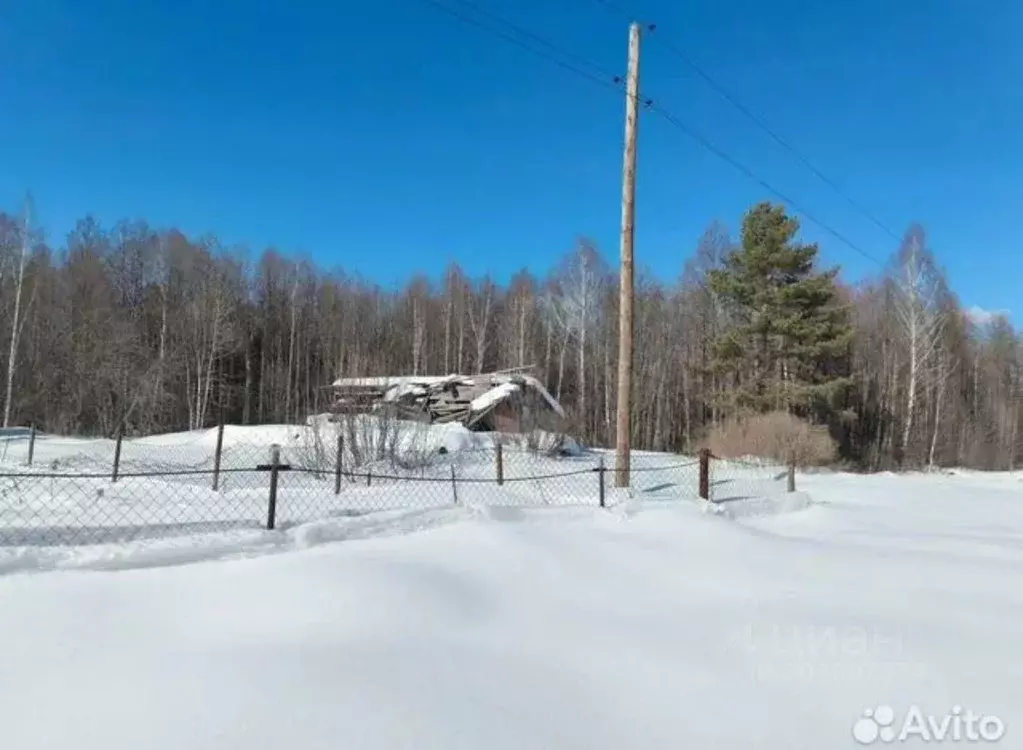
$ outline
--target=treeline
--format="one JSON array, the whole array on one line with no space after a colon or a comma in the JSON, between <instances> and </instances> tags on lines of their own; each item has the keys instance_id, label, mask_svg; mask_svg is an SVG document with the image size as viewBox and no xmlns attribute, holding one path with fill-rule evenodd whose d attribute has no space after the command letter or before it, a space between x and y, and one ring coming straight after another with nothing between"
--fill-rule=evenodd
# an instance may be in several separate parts
<instances>
[{"instance_id":1,"label":"treeline","mask_svg":"<svg viewBox=\"0 0 1023 750\"><path fill-rule=\"evenodd\" d=\"M94 218L82 219L60 247L49 246L18 213L0 214L0 339L6 422L73 434L147 433L201 427L222 418L237 423L295 422L328 408L331 381L341 375L473 373L534 364L553 393L570 409L576 432L595 445L614 442L618 293L616 273L593 244L582 239L545 278L523 269L506 284L467 277L457 265L449 265L439 282L417 275L398 291L268 249L255 257L206 237L194 238L134 221L103 228ZM832 271L818 268L816 247L795 244L797 224L779 208L763 204L746 214L738 243L717 223L708 229L676 281L640 275L636 289L634 446L658 450L687 450L697 445L710 427L743 410L787 409L829 425L847 461L867 469L933 464L1007 469L1020 462L1021 340L1006 318L972 321L954 296L919 227L911 227L884 272L855 286L843 285Z\"/></svg>"}]
</instances>

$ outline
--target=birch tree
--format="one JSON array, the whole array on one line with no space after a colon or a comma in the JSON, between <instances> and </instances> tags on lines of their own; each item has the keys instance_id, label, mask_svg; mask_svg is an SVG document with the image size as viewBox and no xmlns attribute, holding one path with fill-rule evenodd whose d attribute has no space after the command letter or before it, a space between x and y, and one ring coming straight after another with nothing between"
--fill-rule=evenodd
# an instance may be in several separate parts
<instances>
[{"instance_id":1,"label":"birch tree","mask_svg":"<svg viewBox=\"0 0 1023 750\"><path fill-rule=\"evenodd\" d=\"M565 342L574 337L576 345L576 373L577 387L576 410L583 419L588 414L587 391L587 355L588 335L593 325L593 319L601 297L601 286L607 281L608 271L593 243L583 238L575 250L563 261L556 286L557 294L551 300L553 317L563 329Z\"/></svg>"},{"instance_id":2,"label":"birch tree","mask_svg":"<svg viewBox=\"0 0 1023 750\"><path fill-rule=\"evenodd\" d=\"M486 354L489 342L489 335L496 290L495 286L489 277L485 277L481 282L476 293L470 295L467 310L470 326L474 338L476 359L476 374L484 373Z\"/></svg>"},{"instance_id":3,"label":"birch tree","mask_svg":"<svg viewBox=\"0 0 1023 750\"><path fill-rule=\"evenodd\" d=\"M13 384L16 367L18 347L23 327L21 306L22 302L24 284L25 268L29 253L30 239L30 213L29 202L26 198L24 213L24 219L21 231L20 246L15 283L15 292L13 316L12 320L6 382L3 422L3 428L9 427L13 397Z\"/></svg>"},{"instance_id":4,"label":"birch tree","mask_svg":"<svg viewBox=\"0 0 1023 750\"><path fill-rule=\"evenodd\" d=\"M491 279L474 285L452 264L434 289L409 268L409 285L391 289L338 268L320 268L289 251L266 248L250 264L243 249L221 247L214 237L193 238L171 226L151 230L141 222L118 222L109 230L88 217L48 249L39 226L27 251L22 244L24 216L0 213L0 356L12 397L5 401L10 424L33 418L45 431L110 435L121 424L134 433L181 430L208 423L213 405L223 405L225 420L255 423L297 420L327 407L331 382L339 376L467 373L536 364L535 374L571 408L575 436L595 447L613 441L617 355L618 289L593 243L582 243L548 274L523 269L507 285ZM828 283L797 241L778 243L778 224L765 215L760 229L747 233L766 269L738 266L738 284L719 294L711 280L735 249L723 224L712 225L693 253L679 253L679 280L638 273L636 288L635 448L694 449L708 427L723 419L726 394L762 384L749 400L770 409L802 390L808 395L841 379L854 381L832 408L814 413L840 439L842 459L864 469L892 468L904 454L921 466L963 465L989 469L1018 467L1021 457L1021 344L1011 318L964 311L942 278L936 305L926 305L920 252L906 252L881 273L848 286L836 276ZM741 354L715 369L715 342L738 329ZM753 322L750 307L734 302L748 292L760 294L770 315ZM834 335L844 310L852 311L851 346ZM935 311L942 325L932 325L926 311ZM788 272L806 284L783 283ZM587 245L595 257L579 262Z\"/></svg>"},{"instance_id":5,"label":"birch tree","mask_svg":"<svg viewBox=\"0 0 1023 750\"><path fill-rule=\"evenodd\" d=\"M938 377L943 376L939 364L939 349L946 320L942 305L946 290L944 280L927 245L924 230L917 224L907 231L897 257L897 267L894 275L895 311L903 333L907 363L907 377L905 389L905 409L898 457L901 462L912 446L910 442L917 412L919 394Z\"/></svg>"}]
</instances>

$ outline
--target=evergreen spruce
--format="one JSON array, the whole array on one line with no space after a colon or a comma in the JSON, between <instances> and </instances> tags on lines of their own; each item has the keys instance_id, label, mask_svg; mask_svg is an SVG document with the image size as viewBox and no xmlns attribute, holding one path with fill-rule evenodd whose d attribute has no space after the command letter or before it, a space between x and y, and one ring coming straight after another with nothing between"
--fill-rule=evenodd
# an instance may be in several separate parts
<instances>
[{"instance_id":1,"label":"evergreen spruce","mask_svg":"<svg viewBox=\"0 0 1023 750\"><path fill-rule=\"evenodd\" d=\"M724 267L711 272L710 283L729 315L729 325L715 343L713 367L728 379L732 386L722 394L732 412L761 412L781 410L804 416L826 419L850 384L847 356L852 336L846 309L839 303L835 281L838 270L817 271L817 245L796 243L799 221L787 215L783 207L764 202L752 208L744 218L740 245L725 258Z\"/></svg>"}]
</instances>

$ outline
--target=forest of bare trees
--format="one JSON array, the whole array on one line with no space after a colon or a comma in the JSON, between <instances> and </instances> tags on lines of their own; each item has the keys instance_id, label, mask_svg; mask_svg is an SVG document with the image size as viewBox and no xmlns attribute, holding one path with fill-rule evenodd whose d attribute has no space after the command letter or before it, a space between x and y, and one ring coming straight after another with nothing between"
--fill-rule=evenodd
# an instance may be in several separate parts
<instances>
[{"instance_id":1,"label":"forest of bare trees","mask_svg":"<svg viewBox=\"0 0 1023 750\"><path fill-rule=\"evenodd\" d=\"M574 430L593 444L610 444L614 439L618 293L615 269L590 241L581 240L545 278L523 269L507 282L469 278L454 264L437 280L414 275L402 289L391 289L269 249L256 256L220 244L215 237L192 237L130 221L107 227L85 217L61 244L48 244L23 211L0 214L0 351L5 358L4 424L35 424L48 432L81 434L145 433L201 427L223 419L240 424L299 421L329 405L329 383L340 375L473 373L531 364L571 413ZM837 306L852 335L830 342L825 369L845 385L833 394L835 408L814 418L829 425L848 464L870 470L901 466L960 465L991 469L1015 469L1023 454L1020 444L1023 342L1006 317L976 321L963 310L929 247L923 228L913 226L875 277L852 284L836 279ZM730 416L740 358L722 370L719 345L738 325L714 279L738 244L723 225L711 224L675 280L637 276L634 446L679 451L696 448L709 427Z\"/></svg>"}]
</instances>

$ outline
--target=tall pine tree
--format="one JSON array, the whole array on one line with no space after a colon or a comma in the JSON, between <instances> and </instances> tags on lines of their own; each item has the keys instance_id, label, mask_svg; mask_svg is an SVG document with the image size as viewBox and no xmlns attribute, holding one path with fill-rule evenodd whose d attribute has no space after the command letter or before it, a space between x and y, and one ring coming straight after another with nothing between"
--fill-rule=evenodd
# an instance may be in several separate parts
<instances>
[{"instance_id":1,"label":"tall pine tree","mask_svg":"<svg viewBox=\"0 0 1023 750\"><path fill-rule=\"evenodd\" d=\"M817 246L796 243L799 222L786 214L784 207L764 202L753 207L743 218L741 245L725 258L724 267L711 272L710 285L723 303L729 318L727 327L715 343L714 367L731 384L724 394L726 408L734 412L761 412L781 410L804 416L825 420L849 384L847 355L852 336L846 309L839 303L835 281L838 269L822 271L816 270Z\"/></svg>"}]
</instances>

